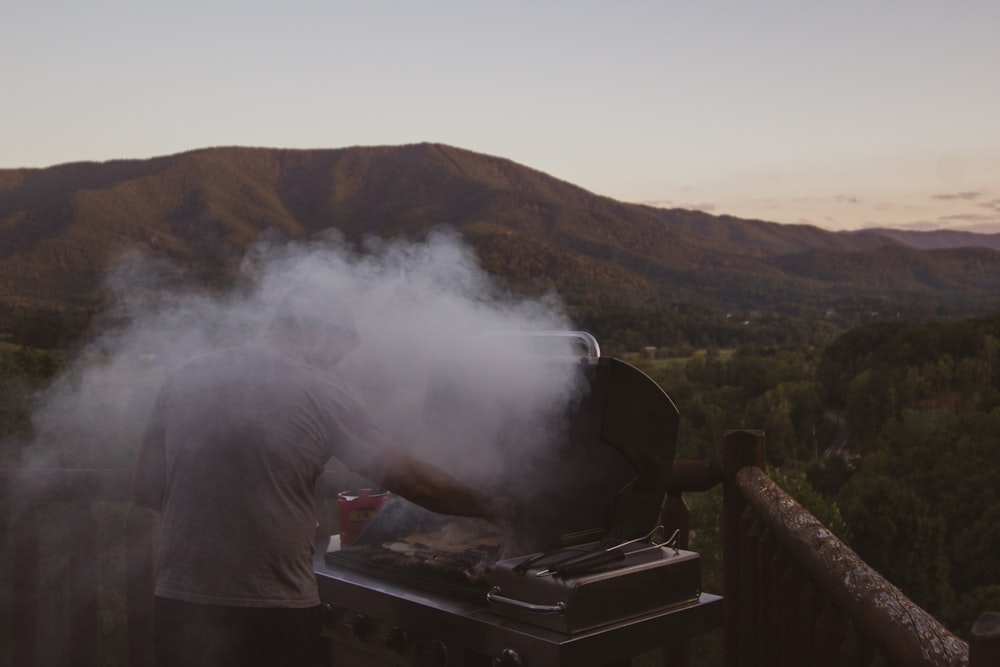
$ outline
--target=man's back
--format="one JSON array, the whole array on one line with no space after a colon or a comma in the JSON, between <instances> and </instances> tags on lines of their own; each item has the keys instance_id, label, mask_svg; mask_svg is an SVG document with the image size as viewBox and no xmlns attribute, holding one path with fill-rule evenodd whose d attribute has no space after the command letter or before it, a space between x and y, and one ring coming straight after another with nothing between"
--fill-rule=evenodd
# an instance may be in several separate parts
<instances>
[{"instance_id":1,"label":"man's back","mask_svg":"<svg viewBox=\"0 0 1000 667\"><path fill-rule=\"evenodd\" d=\"M311 564L315 518L312 489L329 456L336 455L350 465L361 465L378 452L382 437L353 393L330 375L263 345L251 345L200 356L177 371L163 388L144 436L147 444L163 446L166 485L162 513L158 595L187 601L238 606L303 607L318 604Z\"/></svg>"}]
</instances>

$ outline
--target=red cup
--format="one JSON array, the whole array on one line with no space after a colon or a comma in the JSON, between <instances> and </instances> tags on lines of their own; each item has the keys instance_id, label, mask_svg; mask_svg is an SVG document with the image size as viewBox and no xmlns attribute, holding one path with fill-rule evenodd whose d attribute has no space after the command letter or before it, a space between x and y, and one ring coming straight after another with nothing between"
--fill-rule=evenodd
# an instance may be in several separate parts
<instances>
[{"instance_id":1,"label":"red cup","mask_svg":"<svg viewBox=\"0 0 1000 667\"><path fill-rule=\"evenodd\" d=\"M354 544L358 537L372 518L379 512L388 500L390 495L387 491L371 489L357 489L338 493L338 512L340 532L340 542L342 546Z\"/></svg>"}]
</instances>

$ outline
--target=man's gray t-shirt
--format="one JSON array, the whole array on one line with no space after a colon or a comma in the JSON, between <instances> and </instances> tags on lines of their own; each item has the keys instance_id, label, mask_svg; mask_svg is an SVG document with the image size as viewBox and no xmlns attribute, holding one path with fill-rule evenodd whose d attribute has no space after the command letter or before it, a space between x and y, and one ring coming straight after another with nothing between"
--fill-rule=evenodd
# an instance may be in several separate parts
<instances>
[{"instance_id":1,"label":"man's gray t-shirt","mask_svg":"<svg viewBox=\"0 0 1000 667\"><path fill-rule=\"evenodd\" d=\"M175 372L162 388L145 431L142 446L163 448L166 486L162 510L156 595L199 603L252 607L306 607L319 604L312 564L316 520L313 494L317 478L332 455L354 470L370 462L389 447L384 433L375 425L358 397L333 374L313 367L266 346L251 345L214 352L192 360Z\"/></svg>"}]
</instances>

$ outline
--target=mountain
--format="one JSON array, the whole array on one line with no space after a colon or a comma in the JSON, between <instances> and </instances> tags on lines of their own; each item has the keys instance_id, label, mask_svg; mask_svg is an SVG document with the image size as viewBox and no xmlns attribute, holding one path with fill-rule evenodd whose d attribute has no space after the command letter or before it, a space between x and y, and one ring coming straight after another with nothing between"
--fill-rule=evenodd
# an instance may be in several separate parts
<instances>
[{"instance_id":1,"label":"mountain","mask_svg":"<svg viewBox=\"0 0 1000 667\"><path fill-rule=\"evenodd\" d=\"M873 228L864 233L874 233L918 249L944 249L970 247L985 247L1000 251L1000 234L984 234L958 230L913 231L893 229Z\"/></svg>"},{"instance_id":2,"label":"mountain","mask_svg":"<svg viewBox=\"0 0 1000 667\"><path fill-rule=\"evenodd\" d=\"M301 240L337 230L351 243L369 236L417 238L441 224L455 228L477 252L485 269L523 290L556 289L573 307L648 310L675 303L698 304L707 308L818 312L843 303L932 304L943 309L995 309L1000 288L1000 254L995 236L961 234L962 243L947 243L943 236L888 230L832 232L805 225L786 225L678 209L662 209L615 201L505 159L438 144L322 149L211 148L151 159L68 164L42 169L0 170L0 313L93 308L100 302L102 276L110 261L120 253L134 250L169 259L211 280L223 280L250 245L261 238ZM925 250L921 247L978 246Z\"/></svg>"}]
</instances>

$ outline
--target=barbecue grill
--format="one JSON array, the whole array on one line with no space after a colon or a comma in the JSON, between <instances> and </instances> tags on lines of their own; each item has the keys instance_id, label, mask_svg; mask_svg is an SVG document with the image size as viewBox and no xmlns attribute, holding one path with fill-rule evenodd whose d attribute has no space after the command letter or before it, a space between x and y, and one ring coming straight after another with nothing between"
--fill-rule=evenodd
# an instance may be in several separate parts
<instances>
[{"instance_id":1,"label":"barbecue grill","mask_svg":"<svg viewBox=\"0 0 1000 667\"><path fill-rule=\"evenodd\" d=\"M669 396L645 374L622 360L601 356L598 344L588 333L558 333L583 343L581 356L544 359L544 363L570 364L586 388L583 397L564 406L564 426L552 448L559 456L543 459L559 466L549 474L550 482L514 499L523 507L530 507L515 539L494 534L484 522L439 516L394 497L348 547L334 534L325 553L317 554L315 570L324 611L323 635L329 640L331 664L343 667L367 665L418 665L426 667L589 666L605 665L721 626L722 598L702 593L699 554L675 547L674 539L657 528L674 454L679 415Z\"/></svg>"}]
</instances>

